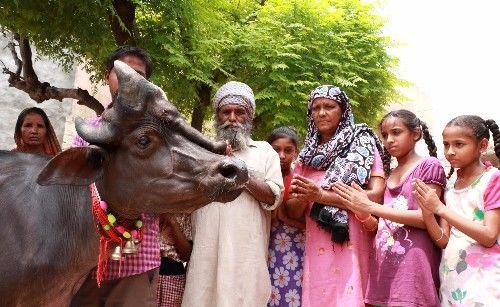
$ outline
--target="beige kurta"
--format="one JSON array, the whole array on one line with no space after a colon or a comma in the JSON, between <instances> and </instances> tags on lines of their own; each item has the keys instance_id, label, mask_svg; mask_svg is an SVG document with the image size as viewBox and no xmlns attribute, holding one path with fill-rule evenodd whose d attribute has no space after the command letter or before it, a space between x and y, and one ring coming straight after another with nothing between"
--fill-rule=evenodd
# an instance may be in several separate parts
<instances>
[{"instance_id":1,"label":"beige kurta","mask_svg":"<svg viewBox=\"0 0 500 307\"><path fill-rule=\"evenodd\" d=\"M283 190L283 184L278 155L268 143L251 141L249 147L242 151L235 152L234 155L246 163L250 173L256 175L267 183L275 195L276 202L272 205L262 204L255 200L248 192L244 192L235 200L226 204L215 202L195 211L192 215L192 226L194 246L188 268L187 281L182 306L187 307L217 306L224 307L251 307L266 306L271 292L270 279L267 266L267 255L270 230L271 210L275 209L280 202Z\"/></svg>"}]
</instances>

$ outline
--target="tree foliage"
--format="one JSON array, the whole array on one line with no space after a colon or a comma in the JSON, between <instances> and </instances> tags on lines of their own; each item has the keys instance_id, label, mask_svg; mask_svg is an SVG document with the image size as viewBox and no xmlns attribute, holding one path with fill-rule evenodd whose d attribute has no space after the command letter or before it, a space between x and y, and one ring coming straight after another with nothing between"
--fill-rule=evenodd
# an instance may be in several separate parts
<instances>
[{"instance_id":1,"label":"tree foliage","mask_svg":"<svg viewBox=\"0 0 500 307\"><path fill-rule=\"evenodd\" d=\"M398 61L386 52L392 41L382 34L383 21L374 13L374 8L360 0L270 0L266 1L244 0L234 1L222 0L64 0L43 2L31 0L13 1L0 3L0 25L29 38L41 54L47 55L67 67L75 62L83 64L94 76L94 82L103 74L103 58L117 46L116 28L112 27L114 20L119 22L122 30L131 36L129 41L145 48L151 53L155 67L152 80L165 90L168 96L198 128L211 116L210 102L217 87L229 80L237 80L250 84L256 95L257 111L255 123L257 137L262 137L274 127L281 125L295 126L303 134L305 130L306 101L311 90L319 84L336 84L345 90L353 103L357 120L372 123L386 104L398 98L397 86L403 83L394 76L393 69ZM125 2L133 6L134 22L125 22L118 5Z\"/></svg>"}]
</instances>

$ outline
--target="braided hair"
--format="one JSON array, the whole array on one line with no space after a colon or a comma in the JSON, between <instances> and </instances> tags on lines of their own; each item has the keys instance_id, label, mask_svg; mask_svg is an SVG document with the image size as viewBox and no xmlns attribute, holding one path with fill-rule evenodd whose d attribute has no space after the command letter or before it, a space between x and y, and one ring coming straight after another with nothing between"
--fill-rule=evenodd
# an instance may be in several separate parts
<instances>
[{"instance_id":1,"label":"braided hair","mask_svg":"<svg viewBox=\"0 0 500 307\"><path fill-rule=\"evenodd\" d=\"M283 126L274 129L269 136L267 140L268 143L271 144L278 139L284 138L288 138L293 144L296 148L297 150L298 148L298 137L297 133L295 129L290 127Z\"/></svg>"},{"instance_id":2,"label":"braided hair","mask_svg":"<svg viewBox=\"0 0 500 307\"><path fill-rule=\"evenodd\" d=\"M423 139L427 146L430 156L437 157L437 148L435 143L429 131L427 124L419 119L414 113L408 110L404 109L399 110L391 111L384 116L380 122L379 129L380 129L384 121L389 117L400 118L405 126L411 131L415 131L420 128L420 136L418 140ZM384 171L387 175L390 174L390 167L391 157L387 149L384 148L382 156Z\"/></svg>"},{"instance_id":3,"label":"braided hair","mask_svg":"<svg viewBox=\"0 0 500 307\"><path fill-rule=\"evenodd\" d=\"M491 119L485 120L478 116L474 115L464 115L453 118L445 127L450 127L454 126L465 127L471 130L475 138L479 141L483 139L489 140L491 131L494 143L494 148L495 154L500 160L500 131L498 126L495 121ZM450 178L454 171L452 166L447 178Z\"/></svg>"}]
</instances>

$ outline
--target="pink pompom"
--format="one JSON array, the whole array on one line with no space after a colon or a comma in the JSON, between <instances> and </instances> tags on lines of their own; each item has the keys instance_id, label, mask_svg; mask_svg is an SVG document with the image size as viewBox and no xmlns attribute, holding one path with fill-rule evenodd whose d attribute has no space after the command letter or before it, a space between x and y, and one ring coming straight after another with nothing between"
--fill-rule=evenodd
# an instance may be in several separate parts
<instances>
[{"instance_id":1,"label":"pink pompom","mask_svg":"<svg viewBox=\"0 0 500 307\"><path fill-rule=\"evenodd\" d=\"M107 210L107 203L104 201L100 201L100 208L104 210Z\"/></svg>"},{"instance_id":2,"label":"pink pompom","mask_svg":"<svg viewBox=\"0 0 500 307\"><path fill-rule=\"evenodd\" d=\"M119 233L124 233L125 232L125 228L122 226L117 226L116 229Z\"/></svg>"},{"instance_id":3,"label":"pink pompom","mask_svg":"<svg viewBox=\"0 0 500 307\"><path fill-rule=\"evenodd\" d=\"M132 237L135 238L137 237L138 233L136 230L132 230L131 233Z\"/></svg>"}]
</instances>

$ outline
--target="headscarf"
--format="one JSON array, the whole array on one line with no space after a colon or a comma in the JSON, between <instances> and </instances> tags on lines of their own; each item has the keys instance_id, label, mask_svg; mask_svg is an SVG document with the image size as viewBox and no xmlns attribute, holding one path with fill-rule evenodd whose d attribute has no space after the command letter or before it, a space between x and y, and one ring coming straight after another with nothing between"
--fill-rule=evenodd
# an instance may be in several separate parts
<instances>
[{"instance_id":1,"label":"headscarf","mask_svg":"<svg viewBox=\"0 0 500 307\"><path fill-rule=\"evenodd\" d=\"M239 105L244 107L251 118L253 118L255 113L255 100L253 92L251 88L247 84L240 82L234 81L230 81L219 88L216 93L214 97L214 112L217 112L222 106L230 104L234 104Z\"/></svg>"},{"instance_id":2,"label":"headscarf","mask_svg":"<svg viewBox=\"0 0 500 307\"><path fill-rule=\"evenodd\" d=\"M326 171L321 185L323 189L329 190L335 182L340 181L347 184L354 182L362 186L366 185L370 177L371 169L374 159L375 147L380 145L378 138L370 127L365 124L354 124L352 110L347 95L338 87L331 85L322 85L312 91L308 103L308 131L304 145L299 155L299 159L304 164L313 168ZM332 138L324 144L320 144L320 134L312 119L312 109L313 101L317 98L328 98L336 101L342 109L342 113L339 124ZM341 243L349 240L348 231L348 215L346 211L335 207L314 203L310 216L317 221L322 227L332 231L332 241Z\"/></svg>"},{"instance_id":3,"label":"headscarf","mask_svg":"<svg viewBox=\"0 0 500 307\"><path fill-rule=\"evenodd\" d=\"M22 135L21 130L26 115L31 114L36 114L40 115L43 119L46 127L46 136L43 145L44 150L45 154L50 156L54 156L61 152L61 147L54 130L45 112L41 109L36 107L32 107L23 110L18 117L15 129L14 137L16 145L15 151L24 152L28 152L28 151L22 139Z\"/></svg>"}]
</instances>

